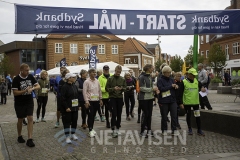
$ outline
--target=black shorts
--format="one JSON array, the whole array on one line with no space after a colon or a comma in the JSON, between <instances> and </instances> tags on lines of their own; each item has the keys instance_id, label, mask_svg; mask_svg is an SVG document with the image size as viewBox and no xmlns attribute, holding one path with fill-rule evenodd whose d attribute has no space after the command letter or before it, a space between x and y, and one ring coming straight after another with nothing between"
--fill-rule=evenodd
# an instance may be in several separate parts
<instances>
[{"instance_id":1,"label":"black shorts","mask_svg":"<svg viewBox=\"0 0 240 160\"><path fill-rule=\"evenodd\" d=\"M57 111L61 111L61 98L59 97L57 97Z\"/></svg>"},{"instance_id":2,"label":"black shorts","mask_svg":"<svg viewBox=\"0 0 240 160\"><path fill-rule=\"evenodd\" d=\"M16 104L15 102L14 106L17 117L18 118L26 118L28 116L33 116L34 104L33 100L32 102L31 100L30 102L22 104Z\"/></svg>"}]
</instances>

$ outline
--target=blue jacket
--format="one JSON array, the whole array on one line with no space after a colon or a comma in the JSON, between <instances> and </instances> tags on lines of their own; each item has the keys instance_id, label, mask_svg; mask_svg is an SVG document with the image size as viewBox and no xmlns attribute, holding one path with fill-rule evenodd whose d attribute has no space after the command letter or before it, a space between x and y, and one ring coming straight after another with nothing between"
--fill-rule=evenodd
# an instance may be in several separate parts
<instances>
[{"instance_id":1,"label":"blue jacket","mask_svg":"<svg viewBox=\"0 0 240 160\"><path fill-rule=\"evenodd\" d=\"M54 89L57 93L57 97L60 97L60 92L58 88L60 87L58 87L60 80L63 78L61 76L57 76L55 80Z\"/></svg>"},{"instance_id":2,"label":"blue jacket","mask_svg":"<svg viewBox=\"0 0 240 160\"><path fill-rule=\"evenodd\" d=\"M159 97L158 99L158 103L160 104L165 103L163 104L168 103L172 103L176 102L175 90L172 86L172 84L175 84L174 80L172 78L168 77L166 77L162 75L160 79L158 79L157 86L160 91ZM170 91L171 95L163 98L162 96L163 92L167 92L165 91Z\"/></svg>"},{"instance_id":3,"label":"blue jacket","mask_svg":"<svg viewBox=\"0 0 240 160\"><path fill-rule=\"evenodd\" d=\"M76 80L78 81L75 82L76 87L77 85L78 91L78 101L83 101L84 103L83 91L82 93L83 89L83 84L85 80L85 79L80 78Z\"/></svg>"}]
</instances>

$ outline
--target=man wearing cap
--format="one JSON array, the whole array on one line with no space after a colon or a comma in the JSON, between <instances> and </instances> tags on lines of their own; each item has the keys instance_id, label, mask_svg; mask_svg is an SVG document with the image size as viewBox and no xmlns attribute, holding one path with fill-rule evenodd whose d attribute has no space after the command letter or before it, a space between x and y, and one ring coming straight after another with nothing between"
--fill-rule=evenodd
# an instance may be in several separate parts
<instances>
[{"instance_id":1,"label":"man wearing cap","mask_svg":"<svg viewBox=\"0 0 240 160\"><path fill-rule=\"evenodd\" d=\"M109 128L110 128L109 115L110 108L109 105L109 94L106 90L105 88L106 86L107 81L110 76L112 76L109 72L109 66L107 65L106 64L103 68L103 74L98 78L100 85L102 93L102 98L103 104L102 109L104 112L104 105L105 107L105 111L106 123L106 127ZM102 113L104 113L103 111Z\"/></svg>"},{"instance_id":2,"label":"man wearing cap","mask_svg":"<svg viewBox=\"0 0 240 160\"><path fill-rule=\"evenodd\" d=\"M201 63L199 63L198 66L198 71L199 69L198 76L198 81L205 87L203 88L208 88L208 83L207 85L208 80L208 76L207 72L204 68L204 65ZM199 93L199 96L201 109L205 109L205 105L208 109L208 110L212 110L212 108L207 97L207 96L202 97Z\"/></svg>"},{"instance_id":3,"label":"man wearing cap","mask_svg":"<svg viewBox=\"0 0 240 160\"><path fill-rule=\"evenodd\" d=\"M183 104L180 104L180 107L185 109L186 113L187 113L186 118L187 123L188 127L188 134L192 136L193 132L191 126L191 108L193 108L194 115L196 119L197 127L198 128L197 133L200 136L205 136L201 129L200 111L199 108L199 91L205 92L206 91L203 85L194 77L198 75L197 71L193 68L192 68L188 70L188 73L187 78L183 80L182 86L180 86L181 91L183 96Z\"/></svg>"}]
</instances>

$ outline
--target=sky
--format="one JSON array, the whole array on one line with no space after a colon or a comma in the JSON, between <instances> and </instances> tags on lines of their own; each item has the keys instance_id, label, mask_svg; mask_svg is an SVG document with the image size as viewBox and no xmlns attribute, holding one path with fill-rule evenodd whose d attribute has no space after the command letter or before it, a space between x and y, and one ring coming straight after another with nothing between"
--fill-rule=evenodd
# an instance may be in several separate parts
<instances>
[{"instance_id":1,"label":"sky","mask_svg":"<svg viewBox=\"0 0 240 160\"><path fill-rule=\"evenodd\" d=\"M199 1L195 0L136 0L20 0L0 0L0 40L5 44L16 40L21 41L31 41L35 35L31 34L14 34L15 26L15 18L14 3L33 5L44 6L66 7L85 8L110 9L116 9L139 10L223 10L230 5L230 0L203 0ZM169 36L161 36L160 41L161 41L160 45L163 53L167 53L171 55L180 55L183 59L187 53L189 48L193 43L193 36L179 36L173 35ZM124 36L118 35L120 38L125 39L129 37L134 37L139 40L145 42L149 44L156 44L159 42L157 40L158 36L142 36L130 35ZM37 35L44 37L47 35L41 35ZM8 1L10 3L4 3Z\"/></svg>"}]
</instances>

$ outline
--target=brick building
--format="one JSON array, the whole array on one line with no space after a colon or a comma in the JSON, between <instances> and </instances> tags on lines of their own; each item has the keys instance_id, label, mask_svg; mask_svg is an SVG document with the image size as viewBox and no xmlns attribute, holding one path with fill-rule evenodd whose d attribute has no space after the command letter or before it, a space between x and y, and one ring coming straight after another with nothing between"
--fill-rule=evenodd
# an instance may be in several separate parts
<instances>
[{"instance_id":1,"label":"brick building","mask_svg":"<svg viewBox=\"0 0 240 160\"><path fill-rule=\"evenodd\" d=\"M225 70L229 70L231 74L232 79L240 78L240 35L234 34L236 35L224 34L226 35L219 34L217 35L200 35L199 38L200 39L199 42L200 43L199 54L200 54L205 57L208 58L208 54L212 44L215 43L219 44L224 52L225 52L227 61L226 62L227 66L223 69ZM240 0L231 0L230 2L230 6L225 9L240 9ZM237 74L235 73L239 73L239 75Z\"/></svg>"}]
</instances>

